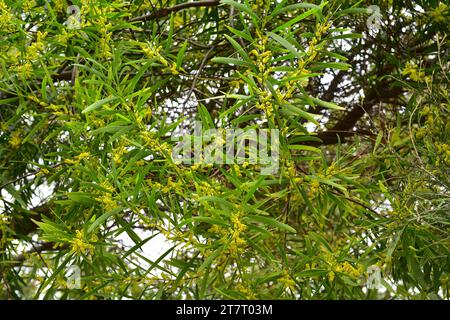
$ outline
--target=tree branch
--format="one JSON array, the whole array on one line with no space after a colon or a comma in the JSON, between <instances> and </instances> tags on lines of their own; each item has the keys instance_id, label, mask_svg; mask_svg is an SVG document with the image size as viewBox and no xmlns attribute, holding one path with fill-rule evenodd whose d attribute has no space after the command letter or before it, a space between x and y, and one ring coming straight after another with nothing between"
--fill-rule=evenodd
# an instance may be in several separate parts
<instances>
[{"instance_id":1,"label":"tree branch","mask_svg":"<svg viewBox=\"0 0 450 320\"><path fill-rule=\"evenodd\" d=\"M172 7L164 8L159 9L158 11L131 19L130 22L143 21L153 20L170 15L172 12L176 12L180 11L184 9L195 7L209 7L216 6L220 4L220 0L209 0L207 1L188 2L176 5Z\"/></svg>"},{"instance_id":2,"label":"tree branch","mask_svg":"<svg viewBox=\"0 0 450 320\"><path fill-rule=\"evenodd\" d=\"M345 139L359 133L353 131L353 129L357 123L364 115L366 113L373 109L376 104L398 96L403 92L402 88L397 87L391 88L389 87L389 83L382 81L376 86L372 88L367 95L362 105L356 105L340 120L331 128L328 130L323 132L319 132L317 136L324 142L322 143L310 143L314 145L328 145L335 144L339 142L345 142Z\"/></svg>"},{"instance_id":3,"label":"tree branch","mask_svg":"<svg viewBox=\"0 0 450 320\"><path fill-rule=\"evenodd\" d=\"M46 242L36 246L34 244L32 248L33 249L31 249L25 253L19 255L15 257L14 257L12 261L9 261L13 264L21 264L26 260L28 256L34 253L40 254L45 251L50 251L59 250L69 247L66 245L59 247L55 248L55 243L50 242Z\"/></svg>"}]
</instances>

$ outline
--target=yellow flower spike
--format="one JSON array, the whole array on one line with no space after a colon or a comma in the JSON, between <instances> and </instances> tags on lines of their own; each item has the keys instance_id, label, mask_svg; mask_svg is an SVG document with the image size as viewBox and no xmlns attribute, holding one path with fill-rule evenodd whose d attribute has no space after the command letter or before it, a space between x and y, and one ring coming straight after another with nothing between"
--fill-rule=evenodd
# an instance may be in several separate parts
<instances>
[{"instance_id":1,"label":"yellow flower spike","mask_svg":"<svg viewBox=\"0 0 450 320\"><path fill-rule=\"evenodd\" d=\"M330 282L333 282L335 278L335 275L334 271L330 271L328 274L328 278Z\"/></svg>"},{"instance_id":2,"label":"yellow flower spike","mask_svg":"<svg viewBox=\"0 0 450 320\"><path fill-rule=\"evenodd\" d=\"M294 183L299 185L303 183L304 182L303 178L299 177L295 177L293 180Z\"/></svg>"},{"instance_id":3,"label":"yellow flower spike","mask_svg":"<svg viewBox=\"0 0 450 320\"><path fill-rule=\"evenodd\" d=\"M35 175L39 176L42 175L46 175L50 173L48 169L44 168L39 169L41 170Z\"/></svg>"},{"instance_id":4,"label":"yellow flower spike","mask_svg":"<svg viewBox=\"0 0 450 320\"><path fill-rule=\"evenodd\" d=\"M8 12L9 10L9 9L5 2L3 0L1 1L0 2L0 12Z\"/></svg>"},{"instance_id":5,"label":"yellow flower spike","mask_svg":"<svg viewBox=\"0 0 450 320\"><path fill-rule=\"evenodd\" d=\"M64 12L65 6L65 4L63 0L55 0L53 1L54 5L54 8L56 12L60 13Z\"/></svg>"},{"instance_id":6,"label":"yellow flower spike","mask_svg":"<svg viewBox=\"0 0 450 320\"><path fill-rule=\"evenodd\" d=\"M402 71L402 75L409 76L409 77L412 81L419 82L423 82L426 80L425 73L424 71L419 70L417 66L411 62L408 62L405 67Z\"/></svg>"},{"instance_id":7,"label":"yellow flower spike","mask_svg":"<svg viewBox=\"0 0 450 320\"><path fill-rule=\"evenodd\" d=\"M27 12L31 11L32 8L36 6L36 1L34 0L27 0L29 1L24 1L23 5L22 7L25 12Z\"/></svg>"},{"instance_id":8,"label":"yellow flower spike","mask_svg":"<svg viewBox=\"0 0 450 320\"><path fill-rule=\"evenodd\" d=\"M82 152L73 159L65 159L64 162L68 164L76 164L80 163L80 161L84 159L88 159L90 157L90 153L88 152Z\"/></svg>"},{"instance_id":9,"label":"yellow flower spike","mask_svg":"<svg viewBox=\"0 0 450 320\"><path fill-rule=\"evenodd\" d=\"M72 247L71 250L72 252L78 255L85 255L89 252L93 253L94 249L94 246L84 240L84 234L82 230L76 230L76 234L75 238L71 242Z\"/></svg>"},{"instance_id":10,"label":"yellow flower spike","mask_svg":"<svg viewBox=\"0 0 450 320\"><path fill-rule=\"evenodd\" d=\"M30 77L33 71L33 67L31 63L30 62L26 62L25 64L18 65L16 69L18 73L22 75L26 78Z\"/></svg>"},{"instance_id":11,"label":"yellow flower spike","mask_svg":"<svg viewBox=\"0 0 450 320\"><path fill-rule=\"evenodd\" d=\"M22 143L21 133L18 131L14 131L16 132L13 132L10 138L9 142L10 146L14 149L17 149Z\"/></svg>"},{"instance_id":12,"label":"yellow flower spike","mask_svg":"<svg viewBox=\"0 0 450 320\"><path fill-rule=\"evenodd\" d=\"M288 290L294 291L295 289L296 284L295 282L289 274L290 273L286 270L283 271L283 276L276 281L282 284L285 290L290 289Z\"/></svg>"},{"instance_id":13,"label":"yellow flower spike","mask_svg":"<svg viewBox=\"0 0 450 320\"><path fill-rule=\"evenodd\" d=\"M448 7L446 4L442 3L440 3L438 7L433 10L429 12L429 16L436 22L444 22L446 21L446 17L444 15L445 12L447 11Z\"/></svg>"},{"instance_id":14,"label":"yellow flower spike","mask_svg":"<svg viewBox=\"0 0 450 320\"><path fill-rule=\"evenodd\" d=\"M172 65L169 70L170 70L173 75L177 75L179 74L179 70L178 72L177 67L175 63L173 64Z\"/></svg>"},{"instance_id":15,"label":"yellow flower spike","mask_svg":"<svg viewBox=\"0 0 450 320\"><path fill-rule=\"evenodd\" d=\"M106 196L97 197L96 200L102 203L104 207L105 211L107 211L107 212L115 209L119 207L118 206L117 202L113 199L112 200L111 195L104 195Z\"/></svg>"}]
</instances>

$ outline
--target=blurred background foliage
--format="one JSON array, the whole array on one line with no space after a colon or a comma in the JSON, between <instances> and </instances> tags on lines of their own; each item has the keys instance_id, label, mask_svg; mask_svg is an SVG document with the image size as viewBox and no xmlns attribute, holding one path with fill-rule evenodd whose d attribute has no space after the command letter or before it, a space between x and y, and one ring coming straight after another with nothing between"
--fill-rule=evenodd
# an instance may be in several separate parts
<instances>
[{"instance_id":1,"label":"blurred background foliage","mask_svg":"<svg viewBox=\"0 0 450 320\"><path fill-rule=\"evenodd\" d=\"M94 0L72 1L58 0L16 1L0 0L0 297L4 299L357 299L449 299L450 190L449 51L450 7L443 1L265 1L232 0L187 2L170 0L110 1ZM191 133L194 120L200 120L205 129L263 128L280 130L280 170L272 175L261 175L260 164L176 164L171 157L175 136ZM70 265L80 268L80 286L74 286L67 278ZM148 255L163 245L165 249L154 259ZM369 21L379 21L379 28L371 28ZM366 9L375 4L380 11Z\"/></svg>"}]
</instances>

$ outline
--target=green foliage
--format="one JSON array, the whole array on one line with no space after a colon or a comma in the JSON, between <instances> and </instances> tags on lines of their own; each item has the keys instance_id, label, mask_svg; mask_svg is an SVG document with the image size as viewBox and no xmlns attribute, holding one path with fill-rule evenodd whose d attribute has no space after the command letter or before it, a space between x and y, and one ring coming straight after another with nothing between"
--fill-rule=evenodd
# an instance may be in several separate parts
<instances>
[{"instance_id":1,"label":"green foliage","mask_svg":"<svg viewBox=\"0 0 450 320\"><path fill-rule=\"evenodd\" d=\"M398 299L449 299L450 140L448 35L450 10L443 2L363 1L353 4L343 0L301 2L286 0L277 2L224 0L190 7L173 0L115 1L89 0L16 1L0 0L0 258L0 297L7 299ZM194 120L200 120L204 129L279 129L279 171L265 176L260 163L210 164L178 164L171 156L177 142L170 138L192 131ZM367 29L368 5L379 5L382 25L378 33ZM81 273L81 287L75 288L66 280L69 266L77 266ZM70 4L80 6L80 21L65 12ZM372 285L374 269L382 275Z\"/></svg>"}]
</instances>

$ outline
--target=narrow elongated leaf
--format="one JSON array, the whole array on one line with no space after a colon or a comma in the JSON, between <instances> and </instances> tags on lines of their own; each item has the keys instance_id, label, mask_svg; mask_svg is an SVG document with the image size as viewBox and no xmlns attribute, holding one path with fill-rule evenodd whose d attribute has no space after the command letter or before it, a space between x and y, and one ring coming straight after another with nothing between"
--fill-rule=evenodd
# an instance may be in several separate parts
<instances>
[{"instance_id":1,"label":"narrow elongated leaf","mask_svg":"<svg viewBox=\"0 0 450 320\"><path fill-rule=\"evenodd\" d=\"M255 215L247 215L246 214L245 219L254 222L258 222L286 231L294 233L296 233L296 230L290 226L281 222L274 218L265 216Z\"/></svg>"},{"instance_id":2,"label":"narrow elongated leaf","mask_svg":"<svg viewBox=\"0 0 450 320\"><path fill-rule=\"evenodd\" d=\"M88 113L99 108L104 105L104 104L113 102L118 100L118 98L113 96L114 97L111 97L105 98L94 103L90 105L82 111L83 114Z\"/></svg>"}]
</instances>

